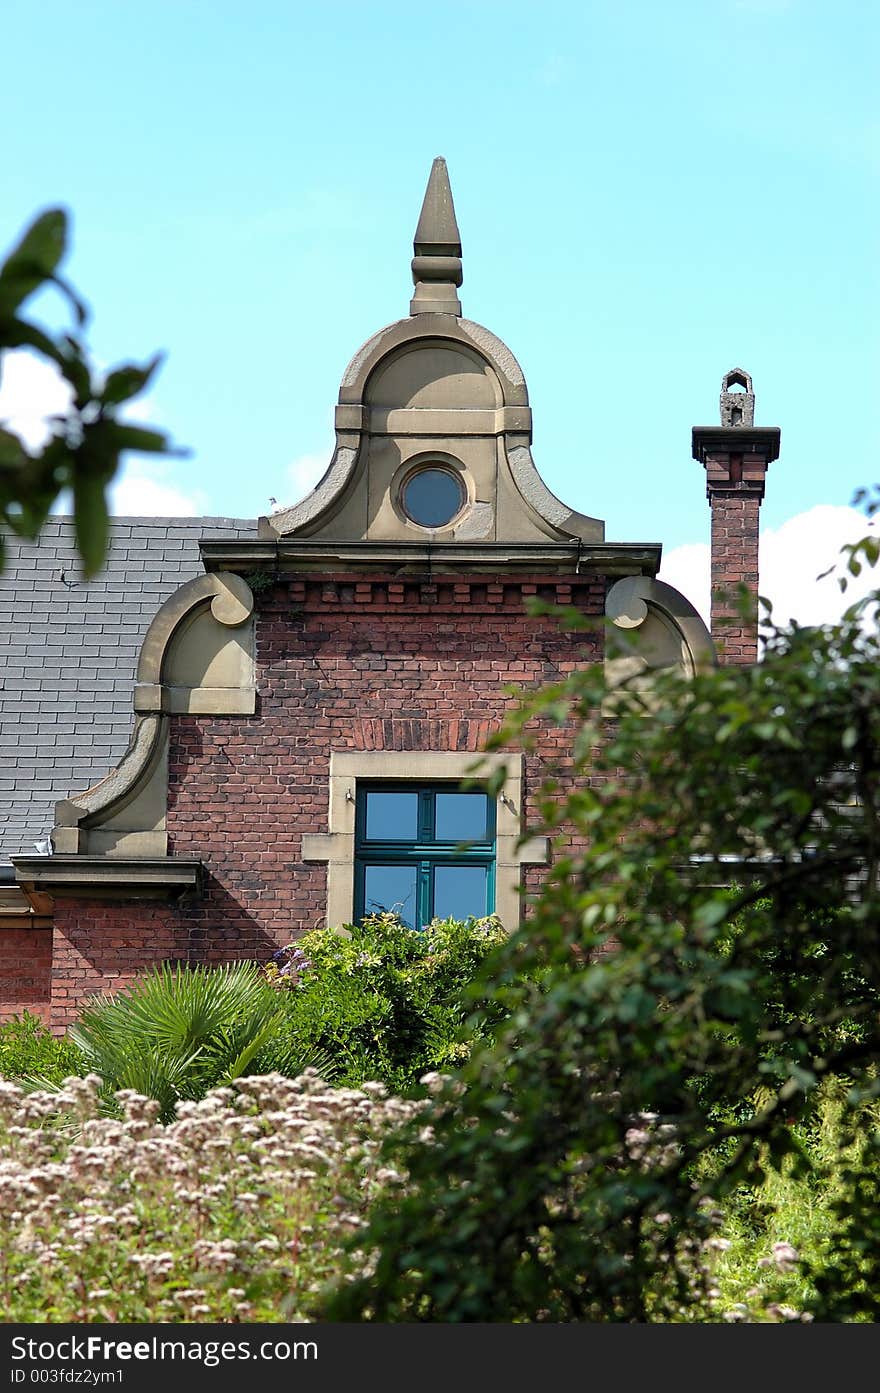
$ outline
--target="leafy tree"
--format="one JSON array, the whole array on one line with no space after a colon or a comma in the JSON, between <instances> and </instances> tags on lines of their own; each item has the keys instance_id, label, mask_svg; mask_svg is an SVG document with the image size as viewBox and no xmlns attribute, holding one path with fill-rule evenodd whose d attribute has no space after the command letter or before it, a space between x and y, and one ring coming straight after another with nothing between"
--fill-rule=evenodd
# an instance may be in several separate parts
<instances>
[{"instance_id":1,"label":"leafy tree","mask_svg":"<svg viewBox=\"0 0 880 1393\"><path fill-rule=\"evenodd\" d=\"M108 514L105 492L117 469L123 450L168 453L170 449L166 435L121 419L120 410L147 387L161 361L158 356L142 366L125 363L104 374L97 371L89 359L82 335L88 316L85 305L58 269L68 247L68 218L64 209L54 208L39 214L0 267L0 373L4 352L27 348L55 365L72 390L71 409L52 419L49 439L42 449L30 450L16 433L0 423L0 570L3 562L3 524L22 537L36 538L61 490L72 489L76 539L86 576L95 575L105 559L108 537ZM30 296L51 285L61 293L72 313L76 331L53 333L24 317L23 308Z\"/></svg>"},{"instance_id":2,"label":"leafy tree","mask_svg":"<svg viewBox=\"0 0 880 1393\"><path fill-rule=\"evenodd\" d=\"M671 673L655 673L649 690L610 693L593 667L525 702L500 739L526 743L536 717L568 724L575 777L546 782L539 830L556 837L558 858L527 920L479 989L502 994L512 1017L438 1092L416 1127L395 1140L388 1161L409 1174L409 1192L379 1204L357 1247L376 1254L368 1277L355 1270L327 1301L329 1319L393 1321L656 1321L712 1319L712 1257L726 1198L783 1165L789 1175L812 1164L798 1149L796 1123L808 1119L824 1080L841 1080L851 1140L850 1185L838 1217L845 1262L837 1262L833 1242L818 1281L820 1318L877 1318L880 1308L876 1148L864 1122L880 1089L880 662L876 593L832 627L768 629L764 660L756 666L719 668L688 681ZM849 570L877 557L871 539L849 553Z\"/></svg>"}]
</instances>

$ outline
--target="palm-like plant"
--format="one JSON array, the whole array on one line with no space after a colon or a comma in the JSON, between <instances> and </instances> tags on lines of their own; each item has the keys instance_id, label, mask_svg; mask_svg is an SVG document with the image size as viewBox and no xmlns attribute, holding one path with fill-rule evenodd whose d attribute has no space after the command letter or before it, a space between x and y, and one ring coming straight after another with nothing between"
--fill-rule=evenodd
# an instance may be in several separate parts
<instances>
[{"instance_id":1,"label":"palm-like plant","mask_svg":"<svg viewBox=\"0 0 880 1393\"><path fill-rule=\"evenodd\" d=\"M102 1077L107 1110L114 1110L113 1096L119 1089L132 1089L160 1102L162 1121L171 1120L178 1099L198 1099L211 1089L257 1069L261 1050L278 1034L285 1017L285 1002L264 982L257 964L244 962L213 968L163 964L149 970L132 986L112 997L91 997L69 1037L83 1054L86 1068ZM295 1075L307 1067L317 1068L326 1078L328 1061L303 1048L292 1039L282 1072Z\"/></svg>"}]
</instances>

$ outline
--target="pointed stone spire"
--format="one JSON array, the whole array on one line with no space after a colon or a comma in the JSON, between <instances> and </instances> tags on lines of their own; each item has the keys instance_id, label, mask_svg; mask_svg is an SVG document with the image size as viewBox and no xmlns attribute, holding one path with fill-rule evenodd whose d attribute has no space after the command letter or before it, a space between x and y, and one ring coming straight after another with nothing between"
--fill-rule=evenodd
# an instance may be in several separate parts
<instances>
[{"instance_id":1,"label":"pointed stone spire","mask_svg":"<svg viewBox=\"0 0 880 1393\"><path fill-rule=\"evenodd\" d=\"M436 157L433 163L414 240L414 258L412 262L412 273L415 290L410 307L411 316L423 313L448 314L461 317L461 306L456 289L462 282L461 244L446 164L442 157Z\"/></svg>"}]
</instances>

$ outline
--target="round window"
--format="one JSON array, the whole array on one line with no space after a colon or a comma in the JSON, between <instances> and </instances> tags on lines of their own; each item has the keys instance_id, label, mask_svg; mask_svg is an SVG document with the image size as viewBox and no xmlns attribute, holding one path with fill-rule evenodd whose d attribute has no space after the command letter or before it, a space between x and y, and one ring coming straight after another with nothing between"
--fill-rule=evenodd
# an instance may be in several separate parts
<instances>
[{"instance_id":1,"label":"round window","mask_svg":"<svg viewBox=\"0 0 880 1393\"><path fill-rule=\"evenodd\" d=\"M459 477L448 469L436 466L428 466L410 475L402 489L401 500L404 511L408 518L419 525L427 527L439 527L447 525L460 511L465 501L465 492Z\"/></svg>"}]
</instances>

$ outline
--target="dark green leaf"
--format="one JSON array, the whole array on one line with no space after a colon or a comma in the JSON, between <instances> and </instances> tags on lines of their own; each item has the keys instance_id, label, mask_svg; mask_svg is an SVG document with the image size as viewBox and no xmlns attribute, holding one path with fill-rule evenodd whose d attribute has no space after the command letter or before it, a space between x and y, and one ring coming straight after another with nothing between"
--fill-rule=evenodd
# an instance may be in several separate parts
<instances>
[{"instance_id":1,"label":"dark green leaf","mask_svg":"<svg viewBox=\"0 0 880 1393\"><path fill-rule=\"evenodd\" d=\"M12 314L27 297L42 284L53 277L56 268L65 250L68 218L62 209L50 209L36 218L0 268L0 317Z\"/></svg>"},{"instance_id":2,"label":"dark green leaf","mask_svg":"<svg viewBox=\"0 0 880 1393\"><path fill-rule=\"evenodd\" d=\"M124 423L113 422L113 435L114 447L118 450L129 449L145 452L170 453L167 436L161 432ZM183 453L181 450L173 453Z\"/></svg>"},{"instance_id":3,"label":"dark green leaf","mask_svg":"<svg viewBox=\"0 0 880 1393\"><path fill-rule=\"evenodd\" d=\"M70 283L65 279L56 274L51 278L53 283L61 292L69 302L76 318L77 324L81 327L86 323L88 316L88 310L86 305L79 297Z\"/></svg>"},{"instance_id":4,"label":"dark green leaf","mask_svg":"<svg viewBox=\"0 0 880 1393\"><path fill-rule=\"evenodd\" d=\"M95 469L79 467L74 479L73 492L76 540L86 578L90 578L98 572L105 559L109 533L109 520L105 494L104 480Z\"/></svg>"},{"instance_id":5,"label":"dark green leaf","mask_svg":"<svg viewBox=\"0 0 880 1393\"><path fill-rule=\"evenodd\" d=\"M0 427L0 467L7 468L18 468L27 461L27 453L22 442L17 435Z\"/></svg>"},{"instance_id":6,"label":"dark green leaf","mask_svg":"<svg viewBox=\"0 0 880 1393\"><path fill-rule=\"evenodd\" d=\"M65 335L64 341L66 348L61 364L62 373L73 388L75 404L81 412L93 399L93 390L90 370L81 346L74 338Z\"/></svg>"},{"instance_id":7,"label":"dark green leaf","mask_svg":"<svg viewBox=\"0 0 880 1393\"><path fill-rule=\"evenodd\" d=\"M101 400L108 404L121 403L139 394L148 384L162 360L162 355L158 355L142 368L129 363L114 370L108 376L101 393Z\"/></svg>"},{"instance_id":8,"label":"dark green leaf","mask_svg":"<svg viewBox=\"0 0 880 1393\"><path fill-rule=\"evenodd\" d=\"M54 361L63 368L65 361L64 350L46 333L38 327L18 318L13 318L0 324L0 349L32 348Z\"/></svg>"}]
</instances>

